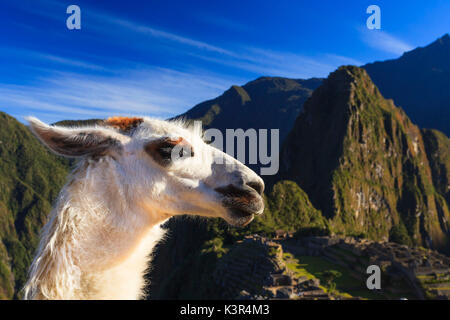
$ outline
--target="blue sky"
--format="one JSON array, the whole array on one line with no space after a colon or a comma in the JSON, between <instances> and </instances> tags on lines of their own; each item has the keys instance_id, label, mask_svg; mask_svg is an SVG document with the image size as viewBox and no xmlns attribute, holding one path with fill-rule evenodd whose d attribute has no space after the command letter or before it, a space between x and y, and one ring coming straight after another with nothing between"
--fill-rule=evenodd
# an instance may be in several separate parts
<instances>
[{"instance_id":1,"label":"blue sky","mask_svg":"<svg viewBox=\"0 0 450 320\"><path fill-rule=\"evenodd\" d=\"M281 76L293 78L325 77L339 66L345 64L361 65L370 62L395 58L416 47L426 45L450 31L450 1L318 1L262 1L245 0L209 1L159 1L98 1L2 0L0 6L0 109L22 120L24 116L33 115L50 122L66 119L102 118L113 115L147 115L165 118L182 113L199 102L216 97L233 84L241 85L260 76ZM76 3L81 9L81 30L67 30L66 25L66 7ZM376 3L381 9L381 30L366 29L366 7Z\"/></svg>"}]
</instances>

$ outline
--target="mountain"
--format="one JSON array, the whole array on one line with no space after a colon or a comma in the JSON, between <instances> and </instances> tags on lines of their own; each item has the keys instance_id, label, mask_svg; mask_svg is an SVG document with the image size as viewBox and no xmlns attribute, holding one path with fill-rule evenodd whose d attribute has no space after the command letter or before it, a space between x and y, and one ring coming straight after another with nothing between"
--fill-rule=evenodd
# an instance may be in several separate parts
<instances>
[{"instance_id":1,"label":"mountain","mask_svg":"<svg viewBox=\"0 0 450 320\"><path fill-rule=\"evenodd\" d=\"M396 107L393 102L383 97L364 69L349 66L340 68L329 76L306 103L282 147L279 179L289 179L294 181L305 191L314 207L320 210L329 221L333 232L340 234L360 234L375 240L399 239L399 235L408 244L448 250L450 231L448 192L449 140L445 135L436 131L422 131L414 125L402 109Z\"/></svg>"},{"instance_id":2,"label":"mountain","mask_svg":"<svg viewBox=\"0 0 450 320\"><path fill-rule=\"evenodd\" d=\"M249 128L260 129L280 129L280 141L282 141L291 128L305 101L320 84L322 79L314 78L306 80L299 80L276 77L261 77L242 86L238 86L234 85L220 96L214 99L206 101L195 106L179 117L201 120L203 124L206 128L216 128L224 132L228 128L234 129L241 128L245 130Z\"/></svg>"},{"instance_id":3,"label":"mountain","mask_svg":"<svg viewBox=\"0 0 450 320\"><path fill-rule=\"evenodd\" d=\"M26 279L26 274L38 241L38 234L46 219L47 214L51 211L52 203L57 196L64 183L68 170L69 165L67 161L48 152L37 140L25 126L13 118L0 111L0 299L17 297Z\"/></svg>"},{"instance_id":4,"label":"mountain","mask_svg":"<svg viewBox=\"0 0 450 320\"><path fill-rule=\"evenodd\" d=\"M407 113L413 122L422 127L438 129L450 137L450 36L447 34L425 47L420 47L405 53L398 59L372 63L363 66L381 92L384 97L393 99L396 105L401 106Z\"/></svg>"}]
</instances>

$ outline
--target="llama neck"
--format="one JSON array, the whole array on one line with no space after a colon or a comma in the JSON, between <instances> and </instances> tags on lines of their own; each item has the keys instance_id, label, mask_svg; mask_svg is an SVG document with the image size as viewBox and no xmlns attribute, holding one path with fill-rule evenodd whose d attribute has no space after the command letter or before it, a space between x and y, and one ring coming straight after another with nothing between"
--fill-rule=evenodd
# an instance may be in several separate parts
<instances>
[{"instance_id":1,"label":"llama neck","mask_svg":"<svg viewBox=\"0 0 450 320\"><path fill-rule=\"evenodd\" d=\"M110 299L117 300L136 299L143 298L143 290L146 283L144 279L145 272L149 266L149 256L155 245L163 236L163 231L160 227L160 223L151 228L123 258L108 267L96 272L88 272L84 274L82 287L88 292L87 298L92 299Z\"/></svg>"},{"instance_id":2,"label":"llama neck","mask_svg":"<svg viewBox=\"0 0 450 320\"><path fill-rule=\"evenodd\" d=\"M153 215L139 212L139 208L128 205L126 190L122 189L115 176L99 176L98 173L106 170L96 170L84 164L85 171L76 173L67 185L63 188L56 206L50 215L49 221L44 228L36 256L32 264L28 281L25 287L25 298L51 299L139 299L144 285L144 273L147 267L149 255L155 245L164 236L160 225L165 218L153 212ZM104 189L95 181L104 181Z\"/></svg>"}]
</instances>

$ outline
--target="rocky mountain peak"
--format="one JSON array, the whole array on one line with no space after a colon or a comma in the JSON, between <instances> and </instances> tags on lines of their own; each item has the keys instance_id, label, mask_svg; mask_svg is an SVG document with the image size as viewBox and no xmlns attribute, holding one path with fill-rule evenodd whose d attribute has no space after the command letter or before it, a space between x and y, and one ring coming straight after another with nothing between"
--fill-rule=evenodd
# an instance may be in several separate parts
<instances>
[{"instance_id":1,"label":"rocky mountain peak","mask_svg":"<svg viewBox=\"0 0 450 320\"><path fill-rule=\"evenodd\" d=\"M283 146L280 157L281 161L280 178L294 180L308 195L313 205L332 221L333 229L339 232L360 232L373 239L388 239L395 228L400 228L408 230L411 243L434 247L445 246L449 217L448 206L440 195L434 195L432 176L421 132L409 119L401 109L396 107L391 100L384 99L365 71L358 67L344 66L332 73L305 103L304 110L297 119Z\"/></svg>"}]
</instances>

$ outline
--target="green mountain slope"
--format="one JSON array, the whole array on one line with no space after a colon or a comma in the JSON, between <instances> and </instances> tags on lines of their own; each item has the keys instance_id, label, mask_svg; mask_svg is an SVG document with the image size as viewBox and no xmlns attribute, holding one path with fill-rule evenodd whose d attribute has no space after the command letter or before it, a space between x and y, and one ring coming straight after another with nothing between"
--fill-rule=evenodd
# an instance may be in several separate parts
<instances>
[{"instance_id":1,"label":"green mountain slope","mask_svg":"<svg viewBox=\"0 0 450 320\"><path fill-rule=\"evenodd\" d=\"M4 113L0 112L0 298L11 298L17 295L26 278L26 273L38 241L38 234L45 221L47 215L50 211L52 202L57 196L65 180L68 170L68 164L65 160L52 155L42 146L25 126Z\"/></svg>"},{"instance_id":2,"label":"green mountain slope","mask_svg":"<svg viewBox=\"0 0 450 320\"><path fill-rule=\"evenodd\" d=\"M450 137L450 89L450 36L447 34L425 47L420 47L405 53L398 59L372 63L363 66L379 89L384 97L394 99L395 104L402 107L413 121L422 127L438 129Z\"/></svg>"},{"instance_id":3,"label":"green mountain slope","mask_svg":"<svg viewBox=\"0 0 450 320\"><path fill-rule=\"evenodd\" d=\"M338 233L353 234L363 234L372 239L385 240L402 230L407 232L404 236L414 244L448 250L449 224L450 214L442 193L443 188L435 187L429 162L421 131L413 124L402 110L394 106L393 101L384 99L365 71L356 67L341 67L330 75L306 103L293 128L282 147L280 177L294 180L309 196L313 205L329 219L333 230ZM435 157L434 164L444 160L442 156ZM434 170L439 177L434 180L440 179L441 173Z\"/></svg>"},{"instance_id":4,"label":"green mountain slope","mask_svg":"<svg viewBox=\"0 0 450 320\"><path fill-rule=\"evenodd\" d=\"M276 229L281 229L287 231L296 232L300 231L305 234L308 233L328 233L328 225L326 219L322 216L321 212L312 205L306 193L293 181L284 180L276 183L272 190L267 196L266 209L265 213L259 219L255 224L261 224L260 230L274 231Z\"/></svg>"},{"instance_id":5,"label":"green mountain slope","mask_svg":"<svg viewBox=\"0 0 450 320\"><path fill-rule=\"evenodd\" d=\"M425 147L430 164L434 185L439 194L444 196L449 207L450 207L450 139L441 132L436 130L424 129L422 131Z\"/></svg>"}]
</instances>

